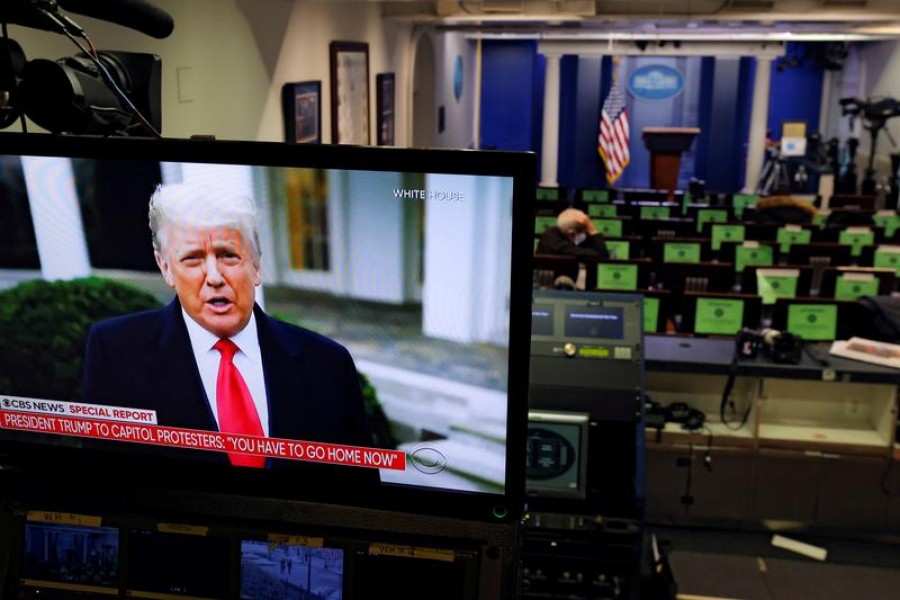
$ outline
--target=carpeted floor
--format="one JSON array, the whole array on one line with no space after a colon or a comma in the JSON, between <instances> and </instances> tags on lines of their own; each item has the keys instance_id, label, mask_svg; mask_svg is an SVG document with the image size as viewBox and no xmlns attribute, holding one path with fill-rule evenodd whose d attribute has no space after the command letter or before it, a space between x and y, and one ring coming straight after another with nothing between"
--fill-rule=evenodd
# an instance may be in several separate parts
<instances>
[{"instance_id":1,"label":"carpeted floor","mask_svg":"<svg viewBox=\"0 0 900 600\"><path fill-rule=\"evenodd\" d=\"M786 536L827 549L827 561L818 561L771 546L772 533L731 532L690 529L662 529L653 531L669 550L669 561L681 595L750 600L837 599L893 600L900 595L900 544L896 543L828 538L803 534Z\"/></svg>"}]
</instances>

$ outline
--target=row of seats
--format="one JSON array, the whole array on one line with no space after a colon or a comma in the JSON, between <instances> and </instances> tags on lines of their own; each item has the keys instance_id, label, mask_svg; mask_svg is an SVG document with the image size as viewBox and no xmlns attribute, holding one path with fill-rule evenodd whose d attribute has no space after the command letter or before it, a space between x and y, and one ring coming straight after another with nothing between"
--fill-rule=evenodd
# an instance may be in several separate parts
<instances>
[{"instance_id":1,"label":"row of seats","mask_svg":"<svg viewBox=\"0 0 900 600\"><path fill-rule=\"evenodd\" d=\"M731 220L717 214L721 210L695 218L607 217L592 217L593 222L599 231L607 237L639 236L644 238L659 237L717 237L721 239L766 241L820 243L845 243L854 245L900 243L900 223L887 222L883 225L876 225L819 227ZM535 236L539 237L543 232L557 224L557 216L537 214L535 218Z\"/></svg>"},{"instance_id":2,"label":"row of seats","mask_svg":"<svg viewBox=\"0 0 900 600\"><path fill-rule=\"evenodd\" d=\"M644 332L649 333L679 332L677 333L706 336L735 336L743 329L758 329L769 327L801 336L805 340L826 342L860 335L859 324L866 321L866 309L854 301L803 297L776 299L773 305L766 307L761 296L749 294L719 294L700 292L686 292L679 302L680 307L677 311L673 308L672 293L657 290L640 292L644 295Z\"/></svg>"},{"instance_id":3,"label":"row of seats","mask_svg":"<svg viewBox=\"0 0 900 600\"><path fill-rule=\"evenodd\" d=\"M573 282L583 281L584 289L618 290L661 289L677 294L685 292L756 293L763 289L768 305L776 295L769 292L769 280L789 278L791 294L797 296L812 296L853 300L864 295L888 295L896 289L898 280L895 270L863 267L836 267L801 264L770 265L746 264L740 272L736 272L734 262L666 262L656 270L651 259L643 258L622 260L612 259L592 259L579 261L572 257L548 255L534 255L533 260L536 287L552 287L557 280L564 276Z\"/></svg>"}]
</instances>

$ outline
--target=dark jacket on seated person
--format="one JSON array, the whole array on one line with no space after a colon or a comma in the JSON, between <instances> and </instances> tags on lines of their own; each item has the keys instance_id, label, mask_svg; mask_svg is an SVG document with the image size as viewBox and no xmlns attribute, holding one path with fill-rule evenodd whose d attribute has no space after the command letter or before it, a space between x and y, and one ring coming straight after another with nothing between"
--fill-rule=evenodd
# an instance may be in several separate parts
<instances>
[{"instance_id":1,"label":"dark jacket on seated person","mask_svg":"<svg viewBox=\"0 0 900 600\"><path fill-rule=\"evenodd\" d=\"M603 235L599 233L587 236L581 244L577 245L558 227L554 226L547 229L542 235L535 253L540 254L571 256L579 258L609 258L609 253Z\"/></svg>"}]
</instances>

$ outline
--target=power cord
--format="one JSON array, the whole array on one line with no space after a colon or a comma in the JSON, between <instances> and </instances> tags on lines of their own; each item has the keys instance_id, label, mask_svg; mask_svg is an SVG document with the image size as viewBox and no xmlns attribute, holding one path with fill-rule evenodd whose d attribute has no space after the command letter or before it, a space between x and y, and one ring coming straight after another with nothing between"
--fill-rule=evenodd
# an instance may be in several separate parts
<instances>
[{"instance_id":1,"label":"power cord","mask_svg":"<svg viewBox=\"0 0 900 600\"><path fill-rule=\"evenodd\" d=\"M63 34L90 59L109 88L125 105L129 110L131 115L135 117L146 131L157 138L163 137L136 107L128 96L117 84L100 59L99 54L92 40L82 28L69 17L55 14L43 9L38 9L48 17L59 22ZM71 33L70 29L75 30L76 34L84 39L90 48L85 48L83 44Z\"/></svg>"},{"instance_id":2,"label":"power cord","mask_svg":"<svg viewBox=\"0 0 900 600\"><path fill-rule=\"evenodd\" d=\"M720 419L723 425L730 430L735 431L742 429L748 421L753 405L752 401L745 411L736 427L733 422L726 417L726 406L730 407L733 412L737 411L734 402L729 398L732 392L735 384L737 373L737 367L739 359L739 353L736 346L734 355L729 367L727 380L722 395L720 405Z\"/></svg>"}]
</instances>

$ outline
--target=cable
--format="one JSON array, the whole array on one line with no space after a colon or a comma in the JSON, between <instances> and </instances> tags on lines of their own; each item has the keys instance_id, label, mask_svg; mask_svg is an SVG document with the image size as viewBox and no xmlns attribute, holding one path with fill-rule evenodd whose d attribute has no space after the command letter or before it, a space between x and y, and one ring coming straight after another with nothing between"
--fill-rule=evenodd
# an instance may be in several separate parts
<instances>
[{"instance_id":1,"label":"cable","mask_svg":"<svg viewBox=\"0 0 900 600\"><path fill-rule=\"evenodd\" d=\"M150 134L157 138L161 138L162 136L139 111L125 93L118 85L105 66L99 58L99 55L95 55L96 51L94 43L88 35L83 36L91 50L85 48L74 36L67 32L63 33L85 54L90 58L111 90L123 101L131 113Z\"/></svg>"},{"instance_id":2,"label":"cable","mask_svg":"<svg viewBox=\"0 0 900 600\"><path fill-rule=\"evenodd\" d=\"M734 411L734 404L728 401L735 383L737 371L737 365L739 358L737 347L736 346L734 356L730 364L728 378L722 394L720 405L720 419L723 425L730 430L735 431L739 430L745 426L749 418L753 405L752 400L750 403L737 426L733 426L733 422L729 422L725 415L726 409L726 405L731 405Z\"/></svg>"}]
</instances>

